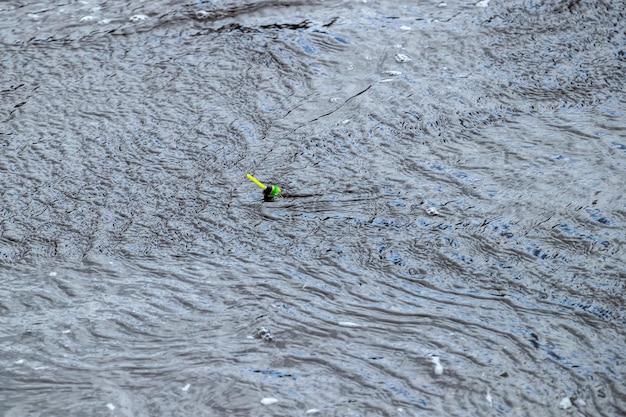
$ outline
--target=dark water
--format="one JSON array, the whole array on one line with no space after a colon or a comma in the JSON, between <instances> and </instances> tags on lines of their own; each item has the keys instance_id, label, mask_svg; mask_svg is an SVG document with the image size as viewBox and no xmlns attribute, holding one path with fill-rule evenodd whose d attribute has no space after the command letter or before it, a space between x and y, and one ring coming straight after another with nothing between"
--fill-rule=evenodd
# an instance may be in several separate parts
<instances>
[{"instance_id":1,"label":"dark water","mask_svg":"<svg viewBox=\"0 0 626 417\"><path fill-rule=\"evenodd\" d=\"M622 1L367 1L46 1L11 0L0 2L0 416L626 416L626 198L626 22ZM248 172L283 189L285 197L263 203L260 189L244 177Z\"/></svg>"}]
</instances>

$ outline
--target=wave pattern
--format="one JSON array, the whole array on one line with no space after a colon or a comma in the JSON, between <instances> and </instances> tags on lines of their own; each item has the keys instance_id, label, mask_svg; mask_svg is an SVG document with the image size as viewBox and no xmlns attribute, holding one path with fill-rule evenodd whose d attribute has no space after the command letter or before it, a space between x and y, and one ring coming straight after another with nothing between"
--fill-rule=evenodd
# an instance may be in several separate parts
<instances>
[{"instance_id":1,"label":"wave pattern","mask_svg":"<svg viewBox=\"0 0 626 417\"><path fill-rule=\"evenodd\" d=\"M583 415L617 416L626 413L624 330L626 188L623 10L610 2L480 2L476 4L258 1L176 2L165 0L132 4L120 1L40 4L9 1L0 5L3 78L0 83L0 260L1 365L0 398L5 417L40 414L143 416L148 415L557 415L574 410ZM244 178L247 172L283 188L284 197L262 203L259 189Z\"/></svg>"}]
</instances>

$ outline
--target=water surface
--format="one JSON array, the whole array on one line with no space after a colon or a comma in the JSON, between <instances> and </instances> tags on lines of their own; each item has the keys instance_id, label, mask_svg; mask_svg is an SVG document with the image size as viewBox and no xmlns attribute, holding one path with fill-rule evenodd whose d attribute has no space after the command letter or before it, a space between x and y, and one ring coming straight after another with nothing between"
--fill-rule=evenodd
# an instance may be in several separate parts
<instances>
[{"instance_id":1,"label":"water surface","mask_svg":"<svg viewBox=\"0 0 626 417\"><path fill-rule=\"evenodd\" d=\"M0 409L4 416L316 415L347 416L626 415L625 286L626 173L625 16L621 2L552 1L410 2L381 1L121 2L34 2L11 0L0 4L0 194L2 202L0 224ZM265 203L259 188L245 178L248 172L283 189L284 197Z\"/></svg>"}]
</instances>

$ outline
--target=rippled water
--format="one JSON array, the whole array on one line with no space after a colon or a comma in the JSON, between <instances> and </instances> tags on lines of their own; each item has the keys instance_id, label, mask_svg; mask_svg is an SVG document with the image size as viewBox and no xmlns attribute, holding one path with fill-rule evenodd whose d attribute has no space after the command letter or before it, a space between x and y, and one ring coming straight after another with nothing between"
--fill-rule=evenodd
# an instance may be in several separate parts
<instances>
[{"instance_id":1,"label":"rippled water","mask_svg":"<svg viewBox=\"0 0 626 417\"><path fill-rule=\"evenodd\" d=\"M621 1L304 1L82 1L78 2L9 0L0 3L0 199L0 414L4 416L434 416L626 416L626 255L626 97L625 93L626 13ZM248 172L283 189L283 198L263 203L260 189L245 178Z\"/></svg>"}]
</instances>

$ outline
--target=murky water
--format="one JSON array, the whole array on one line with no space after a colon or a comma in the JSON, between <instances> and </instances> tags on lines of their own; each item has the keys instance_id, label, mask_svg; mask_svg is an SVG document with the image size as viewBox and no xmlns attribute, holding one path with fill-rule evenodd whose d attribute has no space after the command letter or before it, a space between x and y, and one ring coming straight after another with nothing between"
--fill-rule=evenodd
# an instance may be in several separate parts
<instances>
[{"instance_id":1,"label":"murky water","mask_svg":"<svg viewBox=\"0 0 626 417\"><path fill-rule=\"evenodd\" d=\"M0 197L0 415L5 416L488 416L626 416L626 255L626 97L625 93L626 12L620 1L325 1L179 2L170 0L36 2L13 0L0 2ZM263 203L261 190L246 178L247 172L284 190L282 198Z\"/></svg>"}]
</instances>

